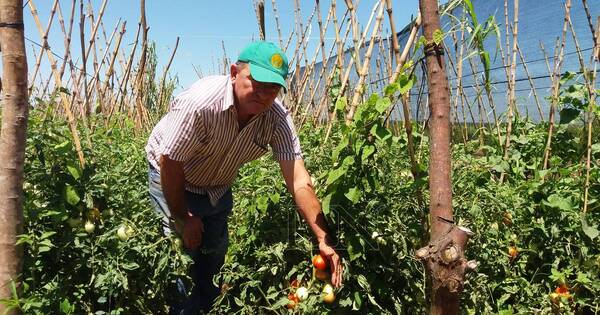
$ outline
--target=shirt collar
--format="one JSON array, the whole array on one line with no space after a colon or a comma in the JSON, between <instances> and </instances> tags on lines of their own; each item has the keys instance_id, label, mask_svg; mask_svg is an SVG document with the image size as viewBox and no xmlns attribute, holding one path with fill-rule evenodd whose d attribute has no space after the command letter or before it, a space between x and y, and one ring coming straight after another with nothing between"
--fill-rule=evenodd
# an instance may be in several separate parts
<instances>
[{"instance_id":1,"label":"shirt collar","mask_svg":"<svg viewBox=\"0 0 600 315\"><path fill-rule=\"evenodd\" d=\"M233 107L234 105L233 86L231 81L231 77L228 76L226 86L225 95L223 100L223 104L222 111L225 111Z\"/></svg>"}]
</instances>

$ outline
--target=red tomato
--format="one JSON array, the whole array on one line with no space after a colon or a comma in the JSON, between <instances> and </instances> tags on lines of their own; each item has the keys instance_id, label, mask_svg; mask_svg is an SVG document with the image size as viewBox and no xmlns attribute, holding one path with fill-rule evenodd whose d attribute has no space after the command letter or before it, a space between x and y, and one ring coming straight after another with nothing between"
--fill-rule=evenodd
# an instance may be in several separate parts
<instances>
[{"instance_id":1,"label":"red tomato","mask_svg":"<svg viewBox=\"0 0 600 315\"><path fill-rule=\"evenodd\" d=\"M320 254L313 256L312 262L314 267L319 270L325 270L327 267L327 262Z\"/></svg>"},{"instance_id":2,"label":"red tomato","mask_svg":"<svg viewBox=\"0 0 600 315\"><path fill-rule=\"evenodd\" d=\"M565 295L569 295L569 291L567 286L565 285L567 284L561 284L560 286L555 289L555 293L565 296Z\"/></svg>"},{"instance_id":3,"label":"red tomato","mask_svg":"<svg viewBox=\"0 0 600 315\"><path fill-rule=\"evenodd\" d=\"M297 279L296 278L292 280L290 284L290 287L294 288L298 288L299 287L299 283Z\"/></svg>"},{"instance_id":4,"label":"red tomato","mask_svg":"<svg viewBox=\"0 0 600 315\"><path fill-rule=\"evenodd\" d=\"M315 277L320 280L322 281L326 281L330 279L330 275L328 271L324 270L320 270L318 269L316 270L315 271Z\"/></svg>"},{"instance_id":5,"label":"red tomato","mask_svg":"<svg viewBox=\"0 0 600 315\"><path fill-rule=\"evenodd\" d=\"M298 296L294 293L289 293L288 295L288 299L289 301L287 305L286 304L286 308L291 309L295 308L295 307L299 302Z\"/></svg>"}]
</instances>

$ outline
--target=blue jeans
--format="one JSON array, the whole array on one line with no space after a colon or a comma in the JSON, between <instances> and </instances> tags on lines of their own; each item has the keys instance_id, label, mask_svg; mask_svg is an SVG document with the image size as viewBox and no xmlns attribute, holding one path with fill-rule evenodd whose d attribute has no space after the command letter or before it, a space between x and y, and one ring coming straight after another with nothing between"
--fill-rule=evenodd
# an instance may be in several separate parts
<instances>
[{"instance_id":1,"label":"blue jeans","mask_svg":"<svg viewBox=\"0 0 600 315\"><path fill-rule=\"evenodd\" d=\"M193 283L193 287L191 291L187 288L181 278L177 280L176 300L184 301L171 306L171 314L197 314L201 311L209 312L215 299L220 294L220 289L213 284L213 278L220 270L223 264L228 245L228 228L227 219L233 208L233 199L231 190L228 190L213 208L207 195L201 195L185 191L185 201L189 211L195 216L201 217L204 224L204 230L201 246L197 249L186 251L194 261L191 271L191 276ZM160 174L154 167L150 166L148 175L150 199L155 209L162 217L161 225L165 234L171 234L171 226L169 222L170 213L160 183Z\"/></svg>"}]
</instances>

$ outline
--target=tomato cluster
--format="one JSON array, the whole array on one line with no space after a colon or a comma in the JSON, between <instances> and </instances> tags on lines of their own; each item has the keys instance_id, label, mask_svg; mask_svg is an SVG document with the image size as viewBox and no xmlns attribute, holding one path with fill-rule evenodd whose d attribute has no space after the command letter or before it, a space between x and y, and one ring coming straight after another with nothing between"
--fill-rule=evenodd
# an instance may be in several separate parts
<instances>
[{"instance_id":1,"label":"tomato cluster","mask_svg":"<svg viewBox=\"0 0 600 315\"><path fill-rule=\"evenodd\" d=\"M335 294L333 286L329 282L331 276L328 270L328 263L326 259L318 253L312 258L313 270L313 277L319 280L326 282L323 286L321 292L321 300L329 305L335 301ZM293 309L301 302L309 298L309 294L310 284L308 288L301 285L297 279L293 279L290 283L290 287L293 291L288 294L288 303L285 308Z\"/></svg>"}]
</instances>

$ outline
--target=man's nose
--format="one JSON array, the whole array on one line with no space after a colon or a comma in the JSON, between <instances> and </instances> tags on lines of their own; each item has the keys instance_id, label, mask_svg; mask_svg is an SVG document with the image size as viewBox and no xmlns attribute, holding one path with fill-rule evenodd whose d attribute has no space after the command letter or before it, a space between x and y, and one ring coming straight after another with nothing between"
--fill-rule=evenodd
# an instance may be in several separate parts
<instances>
[{"instance_id":1,"label":"man's nose","mask_svg":"<svg viewBox=\"0 0 600 315\"><path fill-rule=\"evenodd\" d=\"M262 86L257 89L257 93L261 99L268 99L272 97L277 94L277 89L273 87L268 87Z\"/></svg>"}]
</instances>

